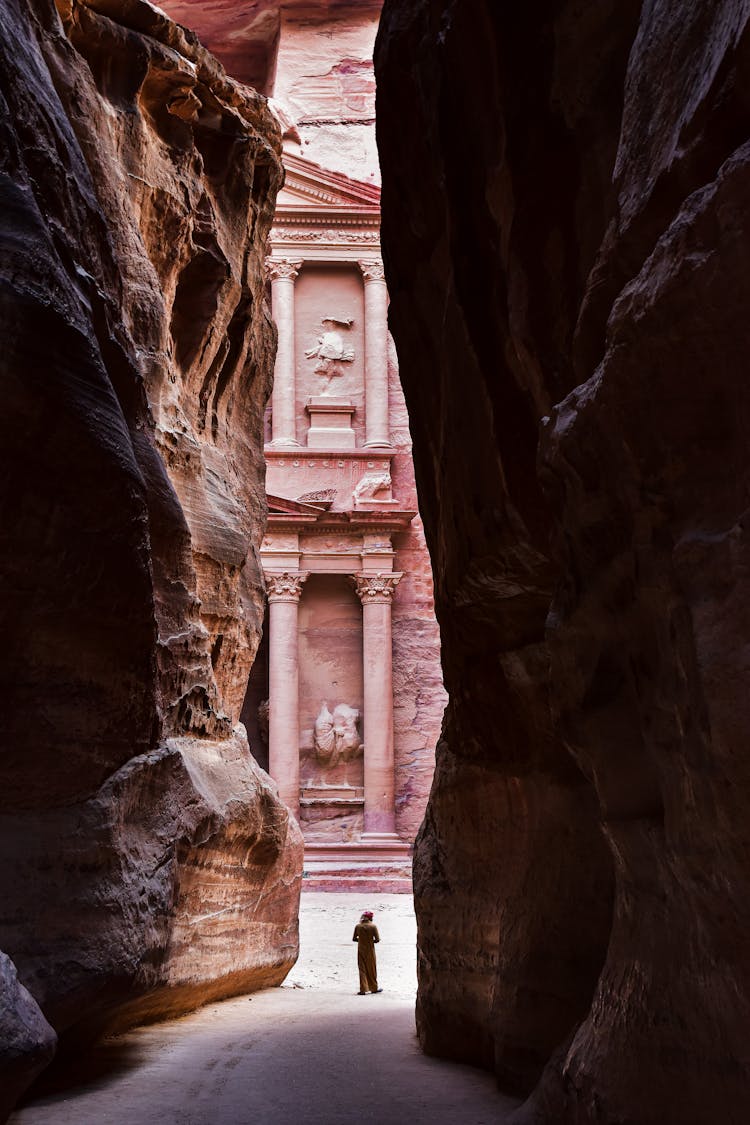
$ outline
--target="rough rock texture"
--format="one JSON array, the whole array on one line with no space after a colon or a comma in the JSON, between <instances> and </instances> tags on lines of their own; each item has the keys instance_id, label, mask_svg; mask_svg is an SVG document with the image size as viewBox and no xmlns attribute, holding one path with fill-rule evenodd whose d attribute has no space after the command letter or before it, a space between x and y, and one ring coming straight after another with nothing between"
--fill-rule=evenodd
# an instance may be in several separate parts
<instances>
[{"instance_id":1,"label":"rough rock texture","mask_svg":"<svg viewBox=\"0 0 750 1125\"><path fill-rule=\"evenodd\" d=\"M394 534L395 569L404 574L393 595L392 638L394 713L394 750L396 777L396 830L403 840L414 841L423 819L435 768L435 751L447 698L443 683L440 659L440 638L435 615L431 564L418 505L408 415L401 385L395 348L390 339L389 374L389 405L391 441L397 452L391 470L393 492L404 509L418 513L407 531Z\"/></svg>"},{"instance_id":2,"label":"rough rock texture","mask_svg":"<svg viewBox=\"0 0 750 1125\"><path fill-rule=\"evenodd\" d=\"M427 1050L493 1066L505 1087L533 1093L516 1120L554 1125L699 1125L745 1122L750 1114L750 919L748 713L748 552L750 277L749 4L736 2L583 5L567 0L541 11L474 0L386 0L376 56L385 249L392 321L412 423L420 500L433 559L449 704L431 801L417 848L415 883L419 928L419 1034Z\"/></svg>"},{"instance_id":3,"label":"rough rock texture","mask_svg":"<svg viewBox=\"0 0 750 1125\"><path fill-rule=\"evenodd\" d=\"M239 6L231 0L162 0L171 17L192 27L236 79L256 74L284 123L284 151L325 165L325 175L333 168L367 184L379 181L374 119L375 93L372 52L382 0L289 0L256 0ZM432 574L421 520L418 515L408 531L394 535L395 569L405 574L393 596L393 672L397 831L404 840L413 841L422 821L434 770L434 753L445 703L440 664L440 644L432 597ZM320 316L330 311L332 299L341 312L348 301L361 301L362 277L356 270L356 296L349 287L354 279L341 269L336 277L307 262L295 284L299 370L297 374L297 434L304 435L311 419L305 409L310 394L301 353L317 341ZM389 341L389 405L391 442L397 450L391 469L394 496L405 510L418 511L408 418L400 383L396 351ZM278 474L279 464L270 461L269 491L292 499L327 486L302 460ZM244 713L254 750L262 753L256 725L257 705L269 695L262 657L255 666ZM325 829L318 809L309 808L301 815L308 824L316 820L316 831L347 839L361 818L361 812L334 818ZM303 642L301 725L303 751L311 746L313 720L321 707L317 689L311 706L304 700L309 657ZM360 379L346 390L356 404L354 426L358 442L364 441L364 371L358 366ZM348 314L354 318L355 353L363 356L363 311L359 302ZM281 207L293 197L293 174L280 198ZM302 614L312 591L309 583L302 598ZM352 668L354 664L340 650L337 657ZM331 188L321 181L321 198ZM311 248L320 232L312 231ZM340 669L334 677L341 686Z\"/></svg>"},{"instance_id":4,"label":"rough rock texture","mask_svg":"<svg viewBox=\"0 0 750 1125\"><path fill-rule=\"evenodd\" d=\"M31 995L18 981L15 967L8 957L0 952L0 1120L4 1121L18 1098L54 1055L56 1036Z\"/></svg>"},{"instance_id":5,"label":"rough rock texture","mask_svg":"<svg viewBox=\"0 0 750 1125\"><path fill-rule=\"evenodd\" d=\"M74 1034L191 1006L211 996L281 980L294 960L301 853L299 832L250 755L238 715L259 636L264 594L256 552L264 523L262 415L269 387L275 337L264 301L262 260L280 174L278 130L261 97L234 84L199 43L142 0L58 0L0 2L0 298L3 322L0 511L2 575L4 721L0 773L0 942L58 1033Z\"/></svg>"},{"instance_id":6,"label":"rough rock texture","mask_svg":"<svg viewBox=\"0 0 750 1125\"><path fill-rule=\"evenodd\" d=\"M372 54L382 0L252 0L238 5L234 0L168 0L162 5L172 18L193 29L233 76L256 87L269 96L284 125L286 149L356 179L380 182L374 129L375 91Z\"/></svg>"}]
</instances>

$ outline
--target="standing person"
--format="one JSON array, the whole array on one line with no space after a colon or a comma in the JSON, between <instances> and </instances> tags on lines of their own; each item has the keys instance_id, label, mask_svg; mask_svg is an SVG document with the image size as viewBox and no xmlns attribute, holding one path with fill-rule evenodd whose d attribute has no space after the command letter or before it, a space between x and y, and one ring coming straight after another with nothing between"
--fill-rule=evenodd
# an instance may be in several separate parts
<instances>
[{"instance_id":1,"label":"standing person","mask_svg":"<svg viewBox=\"0 0 750 1125\"><path fill-rule=\"evenodd\" d=\"M359 996L368 993L382 993L382 988L378 988L376 958L374 944L379 942L379 934L377 928L373 923L373 914L370 910L362 913L360 921L355 927L352 941L358 942L358 964L360 984Z\"/></svg>"}]
</instances>

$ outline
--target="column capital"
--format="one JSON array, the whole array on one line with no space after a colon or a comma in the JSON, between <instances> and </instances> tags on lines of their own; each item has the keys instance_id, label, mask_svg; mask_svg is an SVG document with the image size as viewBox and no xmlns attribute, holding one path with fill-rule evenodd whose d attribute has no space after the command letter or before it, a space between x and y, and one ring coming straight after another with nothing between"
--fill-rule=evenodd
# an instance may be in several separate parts
<instances>
[{"instance_id":1,"label":"column capital","mask_svg":"<svg viewBox=\"0 0 750 1125\"><path fill-rule=\"evenodd\" d=\"M384 265L382 259L373 259L359 260L358 265L362 273L365 282L378 281L385 281Z\"/></svg>"},{"instance_id":2,"label":"column capital","mask_svg":"<svg viewBox=\"0 0 750 1125\"><path fill-rule=\"evenodd\" d=\"M267 592L269 602L298 602L302 591L302 587L308 576L308 573L296 573L285 572L281 573L265 573Z\"/></svg>"},{"instance_id":3,"label":"column capital","mask_svg":"<svg viewBox=\"0 0 750 1125\"><path fill-rule=\"evenodd\" d=\"M302 260L279 259L269 258L266 259L265 265L267 277L272 281L279 279L295 280L303 264Z\"/></svg>"},{"instance_id":4,"label":"column capital","mask_svg":"<svg viewBox=\"0 0 750 1125\"><path fill-rule=\"evenodd\" d=\"M381 573L375 574L359 574L351 576L356 592L363 605L375 602L385 602L390 603L395 589L402 576L400 572Z\"/></svg>"}]
</instances>

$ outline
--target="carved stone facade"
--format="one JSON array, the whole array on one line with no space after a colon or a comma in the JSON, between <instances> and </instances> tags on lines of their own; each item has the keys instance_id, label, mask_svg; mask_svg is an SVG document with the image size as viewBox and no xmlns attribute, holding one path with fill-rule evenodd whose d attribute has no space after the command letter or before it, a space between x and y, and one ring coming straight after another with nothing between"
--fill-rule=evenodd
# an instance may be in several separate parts
<instances>
[{"instance_id":1,"label":"carved stone facade","mask_svg":"<svg viewBox=\"0 0 750 1125\"><path fill-rule=\"evenodd\" d=\"M396 889L394 870L401 878L398 890L408 887L410 849L426 804L444 703L429 562L417 509L407 418L387 323L388 298L379 246L379 188L322 168L286 151L286 186L280 195L271 236L267 271L279 339L273 396L267 419L266 454L270 520L261 553L268 588L269 612L266 642L252 678L244 714L254 749L262 758L264 735L257 708L268 697L268 768L286 802L299 817L306 840L306 869L313 886L322 869L338 869L332 885L343 886L356 871L359 888L365 869L374 877L368 885Z\"/></svg>"}]
</instances>

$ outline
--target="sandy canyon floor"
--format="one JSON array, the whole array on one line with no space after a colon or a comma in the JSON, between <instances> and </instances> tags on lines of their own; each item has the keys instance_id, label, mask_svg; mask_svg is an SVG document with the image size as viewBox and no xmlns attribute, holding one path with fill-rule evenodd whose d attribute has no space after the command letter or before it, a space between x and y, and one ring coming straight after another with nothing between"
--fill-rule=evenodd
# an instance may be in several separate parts
<instances>
[{"instance_id":1,"label":"sandy canyon floor","mask_svg":"<svg viewBox=\"0 0 750 1125\"><path fill-rule=\"evenodd\" d=\"M499 1125L516 1103L498 1093L493 1078L484 1072L427 1058L419 1051L414 1029L416 923L410 896L306 893L301 897L301 957L282 987L211 1005L187 1017L144 1028L107 1041L92 1051L76 1074L47 1079L48 1088L12 1116L9 1125L277 1125L294 1121L312 1125L376 1122L380 1125ZM380 996L357 996L356 946L351 941L353 927L362 909L373 909L381 937L378 953L379 982L384 990Z\"/></svg>"}]
</instances>

